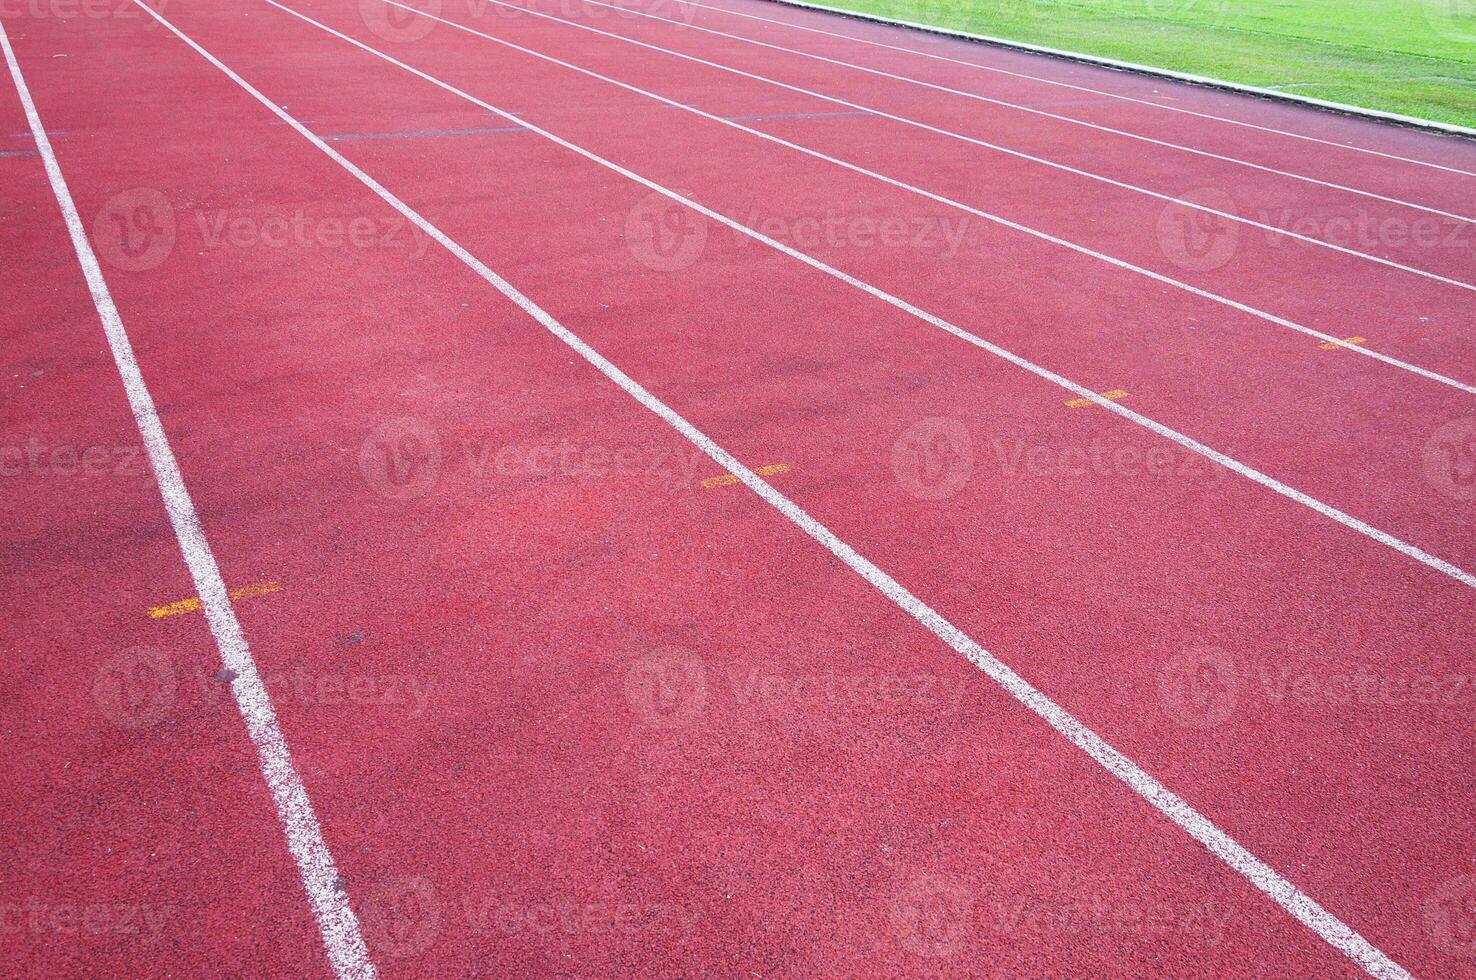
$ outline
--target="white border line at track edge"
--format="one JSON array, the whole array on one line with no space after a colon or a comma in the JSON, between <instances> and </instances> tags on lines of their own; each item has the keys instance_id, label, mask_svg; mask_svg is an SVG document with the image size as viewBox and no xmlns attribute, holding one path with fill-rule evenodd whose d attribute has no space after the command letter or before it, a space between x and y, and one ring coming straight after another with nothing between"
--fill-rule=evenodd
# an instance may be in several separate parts
<instances>
[{"instance_id":1,"label":"white border line at track edge","mask_svg":"<svg viewBox=\"0 0 1476 980\"><path fill-rule=\"evenodd\" d=\"M728 472L734 473L746 486L951 648L965 657L1025 706L1304 925L1374 976L1382 978L1409 978L1408 972L1301 891L1197 811L895 581L607 359L430 222L331 147L141 0L133 0L194 50L386 202L647 409L656 414Z\"/></svg>"},{"instance_id":2,"label":"white border line at track edge","mask_svg":"<svg viewBox=\"0 0 1476 980\"><path fill-rule=\"evenodd\" d=\"M1329 101L1260 87L1065 50L905 20L799 0L764 0L780 5L823 12L916 31L935 34L1138 74L1159 77L1194 85L1258 97L1397 125L1467 138L1476 137L1476 128Z\"/></svg>"},{"instance_id":3,"label":"white border line at track edge","mask_svg":"<svg viewBox=\"0 0 1476 980\"><path fill-rule=\"evenodd\" d=\"M327 956L337 975L346 980L372 980L376 973L311 804L292 761L268 693L260 677L178 465L137 362L134 351L36 109L1 19L0 44L112 353L182 555L198 592L224 667L237 675L230 688L259 758L261 769L318 923Z\"/></svg>"},{"instance_id":4,"label":"white border line at track edge","mask_svg":"<svg viewBox=\"0 0 1476 980\"><path fill-rule=\"evenodd\" d=\"M398 0L381 0L392 6L587 76L872 179L1066 249L1307 336L1475 396L1476 386L1382 353L1371 347L1357 344L1161 273L895 178L647 90L575 64L402 3ZM521 123L534 132L741 232L836 276L840 273L736 222L681 197L655 183L537 127ZM272 0L268 2L496 114L514 119L513 115L341 33ZM550 18L567 26L603 34L608 32L558 18ZM497 0L487 1L541 17L551 16ZM873 289L873 294L891 303L890 295ZM655 47L617 35L611 36L647 47ZM687 60L701 60L670 51Z\"/></svg>"},{"instance_id":5,"label":"white border line at track edge","mask_svg":"<svg viewBox=\"0 0 1476 980\"><path fill-rule=\"evenodd\" d=\"M1397 206L1422 211L1448 220L1476 224L1474 217L1318 177L1269 165L1195 146L1109 125L1078 116L1062 114L1024 101L1013 101L852 62L814 52L788 47L743 34L732 34L663 14L655 14L630 5L605 3L600 0L584 0L589 3L668 23L678 29L709 33L754 45L947 94L980 102L1162 148L1220 162ZM1178 107L1007 70L997 66L947 57L934 53L820 29L809 25L762 17L725 7L716 7L691 0L679 0L688 6L804 32L813 33L961 65L988 72L998 72L1047 84L1094 92L1105 97L1249 128L1277 132L1242 122ZM1383 157L1393 156L1362 148L1284 132L1283 135ZM1412 164L1461 173L1466 172L1418 161L1405 161ZM529 7L512 5L515 9L533 12ZM821 99L830 97L812 93Z\"/></svg>"},{"instance_id":6,"label":"white border line at track edge","mask_svg":"<svg viewBox=\"0 0 1476 980\"><path fill-rule=\"evenodd\" d=\"M1188 436L951 323L893 295L685 197L679 193L416 68L274 0L262 0L266 4L280 10L487 111L647 188L904 312L1155 433L1301 505L1449 577L1470 588L1476 588L1475 575L1232 458ZM494 38L500 43L586 74L597 74L503 40ZM462 30L480 33L455 22L434 18ZM1247 310L1243 305L1222 298L1218 301ZM1375 354L1362 347L1351 346L1350 350ZM1156 278L1158 274L1143 270L1145 275ZM1476 389L1451 382L1471 392ZM992 218L1008 225L1005 219Z\"/></svg>"},{"instance_id":7,"label":"white border line at track edge","mask_svg":"<svg viewBox=\"0 0 1476 980\"><path fill-rule=\"evenodd\" d=\"M1309 245L1469 291L1476 291L1476 285L1370 253L1364 252L1237 214L1223 211L1004 145L941 127L728 65L550 14L503 0L482 1L601 35L783 89L985 149L1164 202L1206 213ZM689 31L701 32L915 84L914 79L751 38L654 15L632 7L595 0L579 0L587 5L626 12ZM1384 199L1398 206L1430 211L1428 207L1394 199ZM1476 219L1446 212L1435 211L1445 217L1476 224Z\"/></svg>"},{"instance_id":8,"label":"white border line at track edge","mask_svg":"<svg viewBox=\"0 0 1476 980\"><path fill-rule=\"evenodd\" d=\"M696 0L678 0L686 7L710 10L724 15L776 25L807 33L811 33L969 68L984 72L1008 76L1048 86L1098 95L1114 101L1130 103L1274 135L1308 142L1468 177L1476 177L1476 172L1394 153L1373 149L1368 146L1328 139L1180 106L1170 105L1149 99L1004 67L973 60L955 57L906 45L890 43L836 30L828 30L809 24L763 16Z\"/></svg>"}]
</instances>

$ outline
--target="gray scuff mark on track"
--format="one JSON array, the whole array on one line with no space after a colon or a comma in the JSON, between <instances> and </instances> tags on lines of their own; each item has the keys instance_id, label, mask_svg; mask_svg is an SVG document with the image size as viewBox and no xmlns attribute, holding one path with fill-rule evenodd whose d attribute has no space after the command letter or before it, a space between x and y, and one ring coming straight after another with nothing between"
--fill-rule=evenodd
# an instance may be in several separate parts
<instances>
[{"instance_id":1,"label":"gray scuff mark on track","mask_svg":"<svg viewBox=\"0 0 1476 980\"><path fill-rule=\"evenodd\" d=\"M748 121L802 120L838 117L855 117L872 115L870 111L854 110L839 111L757 114L724 116L718 117L729 122ZM663 108L677 108L701 111L700 107L694 104L679 103L664 105Z\"/></svg>"},{"instance_id":2,"label":"gray scuff mark on track","mask_svg":"<svg viewBox=\"0 0 1476 980\"><path fill-rule=\"evenodd\" d=\"M368 140L433 138L527 132L524 126L504 126L497 127L370 133L327 134L322 136L325 141L336 142Z\"/></svg>"},{"instance_id":3,"label":"gray scuff mark on track","mask_svg":"<svg viewBox=\"0 0 1476 980\"><path fill-rule=\"evenodd\" d=\"M731 121L766 121L789 120L804 120L826 118L867 116L872 114L864 111L837 111L832 112L739 115L723 117Z\"/></svg>"}]
</instances>

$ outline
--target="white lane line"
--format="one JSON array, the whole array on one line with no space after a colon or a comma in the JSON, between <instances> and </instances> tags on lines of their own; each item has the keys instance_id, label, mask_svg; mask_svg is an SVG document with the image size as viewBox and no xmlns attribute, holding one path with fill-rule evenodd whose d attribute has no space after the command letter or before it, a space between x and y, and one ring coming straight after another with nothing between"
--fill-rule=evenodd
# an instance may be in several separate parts
<instances>
[{"instance_id":1,"label":"white lane line","mask_svg":"<svg viewBox=\"0 0 1476 980\"><path fill-rule=\"evenodd\" d=\"M1475 589L1476 576L1285 484L1190 437L1007 350L819 260L760 233L735 220L696 203L674 191L556 135L288 7L274 0L264 2L496 115L521 123L531 132L635 182L671 200L831 276L929 324L1055 384L1275 492ZM1353 351L1363 348L1338 342Z\"/></svg>"},{"instance_id":2,"label":"white lane line","mask_svg":"<svg viewBox=\"0 0 1476 980\"><path fill-rule=\"evenodd\" d=\"M1458 221L1476 224L1476 217L1466 216L1352 187L1219 154L1043 110L868 67L735 35L729 35L752 43L823 62L961 97L1016 110L1211 159L1421 211ZM656 18L687 26L687 22L648 14ZM631 12L640 12L628 7L621 7Z\"/></svg>"},{"instance_id":3,"label":"white lane line","mask_svg":"<svg viewBox=\"0 0 1476 980\"><path fill-rule=\"evenodd\" d=\"M485 1L547 19L726 72L957 140L1209 214L1275 234L1456 287L1476 292L1476 285L1392 260L1196 203L980 139L797 86L764 76L580 23L569 18L550 15L529 7L497 0ZM627 12L690 31L697 31L777 50L805 54L741 36L686 24L600 0L581 0L589 5Z\"/></svg>"},{"instance_id":4,"label":"white lane line","mask_svg":"<svg viewBox=\"0 0 1476 980\"><path fill-rule=\"evenodd\" d=\"M860 166L668 98L588 69L392 0L382 0L387 4L621 88L642 96L768 141L1017 231L1021 232L1269 322L1307 335L1470 394L1476 394L1476 387L1379 352L1365 345L1349 345L1344 338L1337 337L1081 245ZM363 45L366 50L393 61L374 49ZM409 68L401 62L394 61L399 66Z\"/></svg>"},{"instance_id":5,"label":"white lane line","mask_svg":"<svg viewBox=\"0 0 1476 980\"><path fill-rule=\"evenodd\" d=\"M1001 48L1010 49L1177 82L1215 89L1233 94L1245 94L1277 100L1295 107L1315 107L1366 120L1388 121L1442 135L1476 136L1476 128L1292 93L1300 83L1262 87L1095 55L898 19L800 0L771 0L777 4L807 8L945 37L985 43Z\"/></svg>"},{"instance_id":6,"label":"white lane line","mask_svg":"<svg viewBox=\"0 0 1476 980\"><path fill-rule=\"evenodd\" d=\"M1228 834L994 656L681 416L439 229L288 114L145 3L133 0L266 107L487 282L652 413L662 419L727 472L735 475L758 496L955 651L968 659L1022 704L1317 935L1374 976L1382 978L1409 978L1409 974L1389 957L1232 838Z\"/></svg>"},{"instance_id":7,"label":"white lane line","mask_svg":"<svg viewBox=\"0 0 1476 980\"><path fill-rule=\"evenodd\" d=\"M263 684L136 358L130 341L44 129L1 19L0 43L112 353L182 555L190 571L225 668L237 675L231 686L239 712L258 754L260 766L311 904L330 963L339 977L372 980L375 970L306 791L296 771L268 693Z\"/></svg>"},{"instance_id":8,"label":"white lane line","mask_svg":"<svg viewBox=\"0 0 1476 980\"><path fill-rule=\"evenodd\" d=\"M631 180L679 204L827 274L921 320L1113 412L1337 522L1475 589L1476 576L1285 484L1190 437L1103 396L880 289L717 212L689 200L677 192L644 177L376 49L273 0L264 2L492 113L520 123L531 132ZM1357 352L1366 349L1337 339L1338 345Z\"/></svg>"},{"instance_id":9,"label":"white lane line","mask_svg":"<svg viewBox=\"0 0 1476 980\"><path fill-rule=\"evenodd\" d=\"M1320 138L1121 94L928 52L807 26L792 22L759 16L691 0L675 0L689 6L882 48L989 72L1010 76L1151 107L1350 151L1357 152L1470 177L1476 177L1476 172L1350 144ZM799 3L794 0L775 0L786 5L822 12L853 13L817 4Z\"/></svg>"}]
</instances>

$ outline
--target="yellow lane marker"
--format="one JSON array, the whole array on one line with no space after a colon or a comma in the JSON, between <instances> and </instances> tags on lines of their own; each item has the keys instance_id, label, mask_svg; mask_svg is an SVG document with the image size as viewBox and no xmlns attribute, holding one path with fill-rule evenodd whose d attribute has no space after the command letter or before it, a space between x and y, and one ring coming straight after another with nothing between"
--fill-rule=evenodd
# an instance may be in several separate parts
<instances>
[{"instance_id":1,"label":"yellow lane marker","mask_svg":"<svg viewBox=\"0 0 1476 980\"><path fill-rule=\"evenodd\" d=\"M167 604L150 608L148 614L150 618L159 619L201 611L203 602L197 597L192 597ZM227 594L234 601L262 596L282 591L280 582L271 581L245 586L231 591Z\"/></svg>"},{"instance_id":2,"label":"yellow lane marker","mask_svg":"<svg viewBox=\"0 0 1476 980\"><path fill-rule=\"evenodd\" d=\"M1319 345L1322 350L1336 350L1346 345L1361 345L1367 343L1367 338L1359 336L1353 336L1345 339L1343 343L1325 342Z\"/></svg>"},{"instance_id":3,"label":"yellow lane marker","mask_svg":"<svg viewBox=\"0 0 1476 980\"><path fill-rule=\"evenodd\" d=\"M712 488L735 485L740 482L736 475L729 473L706 478L701 481L701 487L706 488ZM788 472L792 469L787 463L766 464L753 470L758 476L768 476Z\"/></svg>"},{"instance_id":4,"label":"yellow lane marker","mask_svg":"<svg viewBox=\"0 0 1476 980\"><path fill-rule=\"evenodd\" d=\"M1069 408L1076 409L1088 407L1096 404L1092 400L1085 398L1075 398L1064 403ZM1115 401L1128 396L1128 391L1120 389L1113 389L1102 393L1102 397Z\"/></svg>"}]
</instances>

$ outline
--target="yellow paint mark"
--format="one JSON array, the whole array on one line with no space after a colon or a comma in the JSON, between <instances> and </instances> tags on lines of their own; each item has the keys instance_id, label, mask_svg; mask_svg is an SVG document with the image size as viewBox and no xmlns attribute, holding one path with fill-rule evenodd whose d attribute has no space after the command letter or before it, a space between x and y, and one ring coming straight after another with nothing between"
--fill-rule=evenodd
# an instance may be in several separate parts
<instances>
[{"instance_id":1,"label":"yellow paint mark","mask_svg":"<svg viewBox=\"0 0 1476 980\"><path fill-rule=\"evenodd\" d=\"M1352 345L1357 346L1367 343L1367 338L1359 336L1346 338L1342 343L1330 342L1325 342L1319 345L1322 350L1336 350L1346 345Z\"/></svg>"},{"instance_id":2,"label":"yellow paint mark","mask_svg":"<svg viewBox=\"0 0 1476 980\"><path fill-rule=\"evenodd\" d=\"M713 488L736 485L740 482L736 474L726 473L706 478L701 481L702 488ZM758 467L754 471L757 475L766 476L789 472L791 468L788 464L777 463Z\"/></svg>"},{"instance_id":3,"label":"yellow paint mark","mask_svg":"<svg viewBox=\"0 0 1476 980\"><path fill-rule=\"evenodd\" d=\"M230 592L229 597L233 600L238 600L263 596L283 591L280 582L270 581L243 587Z\"/></svg>"},{"instance_id":4,"label":"yellow paint mark","mask_svg":"<svg viewBox=\"0 0 1476 980\"><path fill-rule=\"evenodd\" d=\"M1096 404L1093 400L1085 398L1075 398L1065 402L1066 407L1074 409L1089 407ZM1129 394L1126 390L1120 389L1113 389L1108 391L1101 393L1101 397L1114 401L1118 400L1125 397Z\"/></svg>"},{"instance_id":5,"label":"yellow paint mark","mask_svg":"<svg viewBox=\"0 0 1476 980\"><path fill-rule=\"evenodd\" d=\"M150 608L148 614L150 618L159 619L200 611L203 607L202 602L197 596ZM280 582L271 581L245 586L231 591L227 594L234 601L262 596L282 591Z\"/></svg>"}]
</instances>

